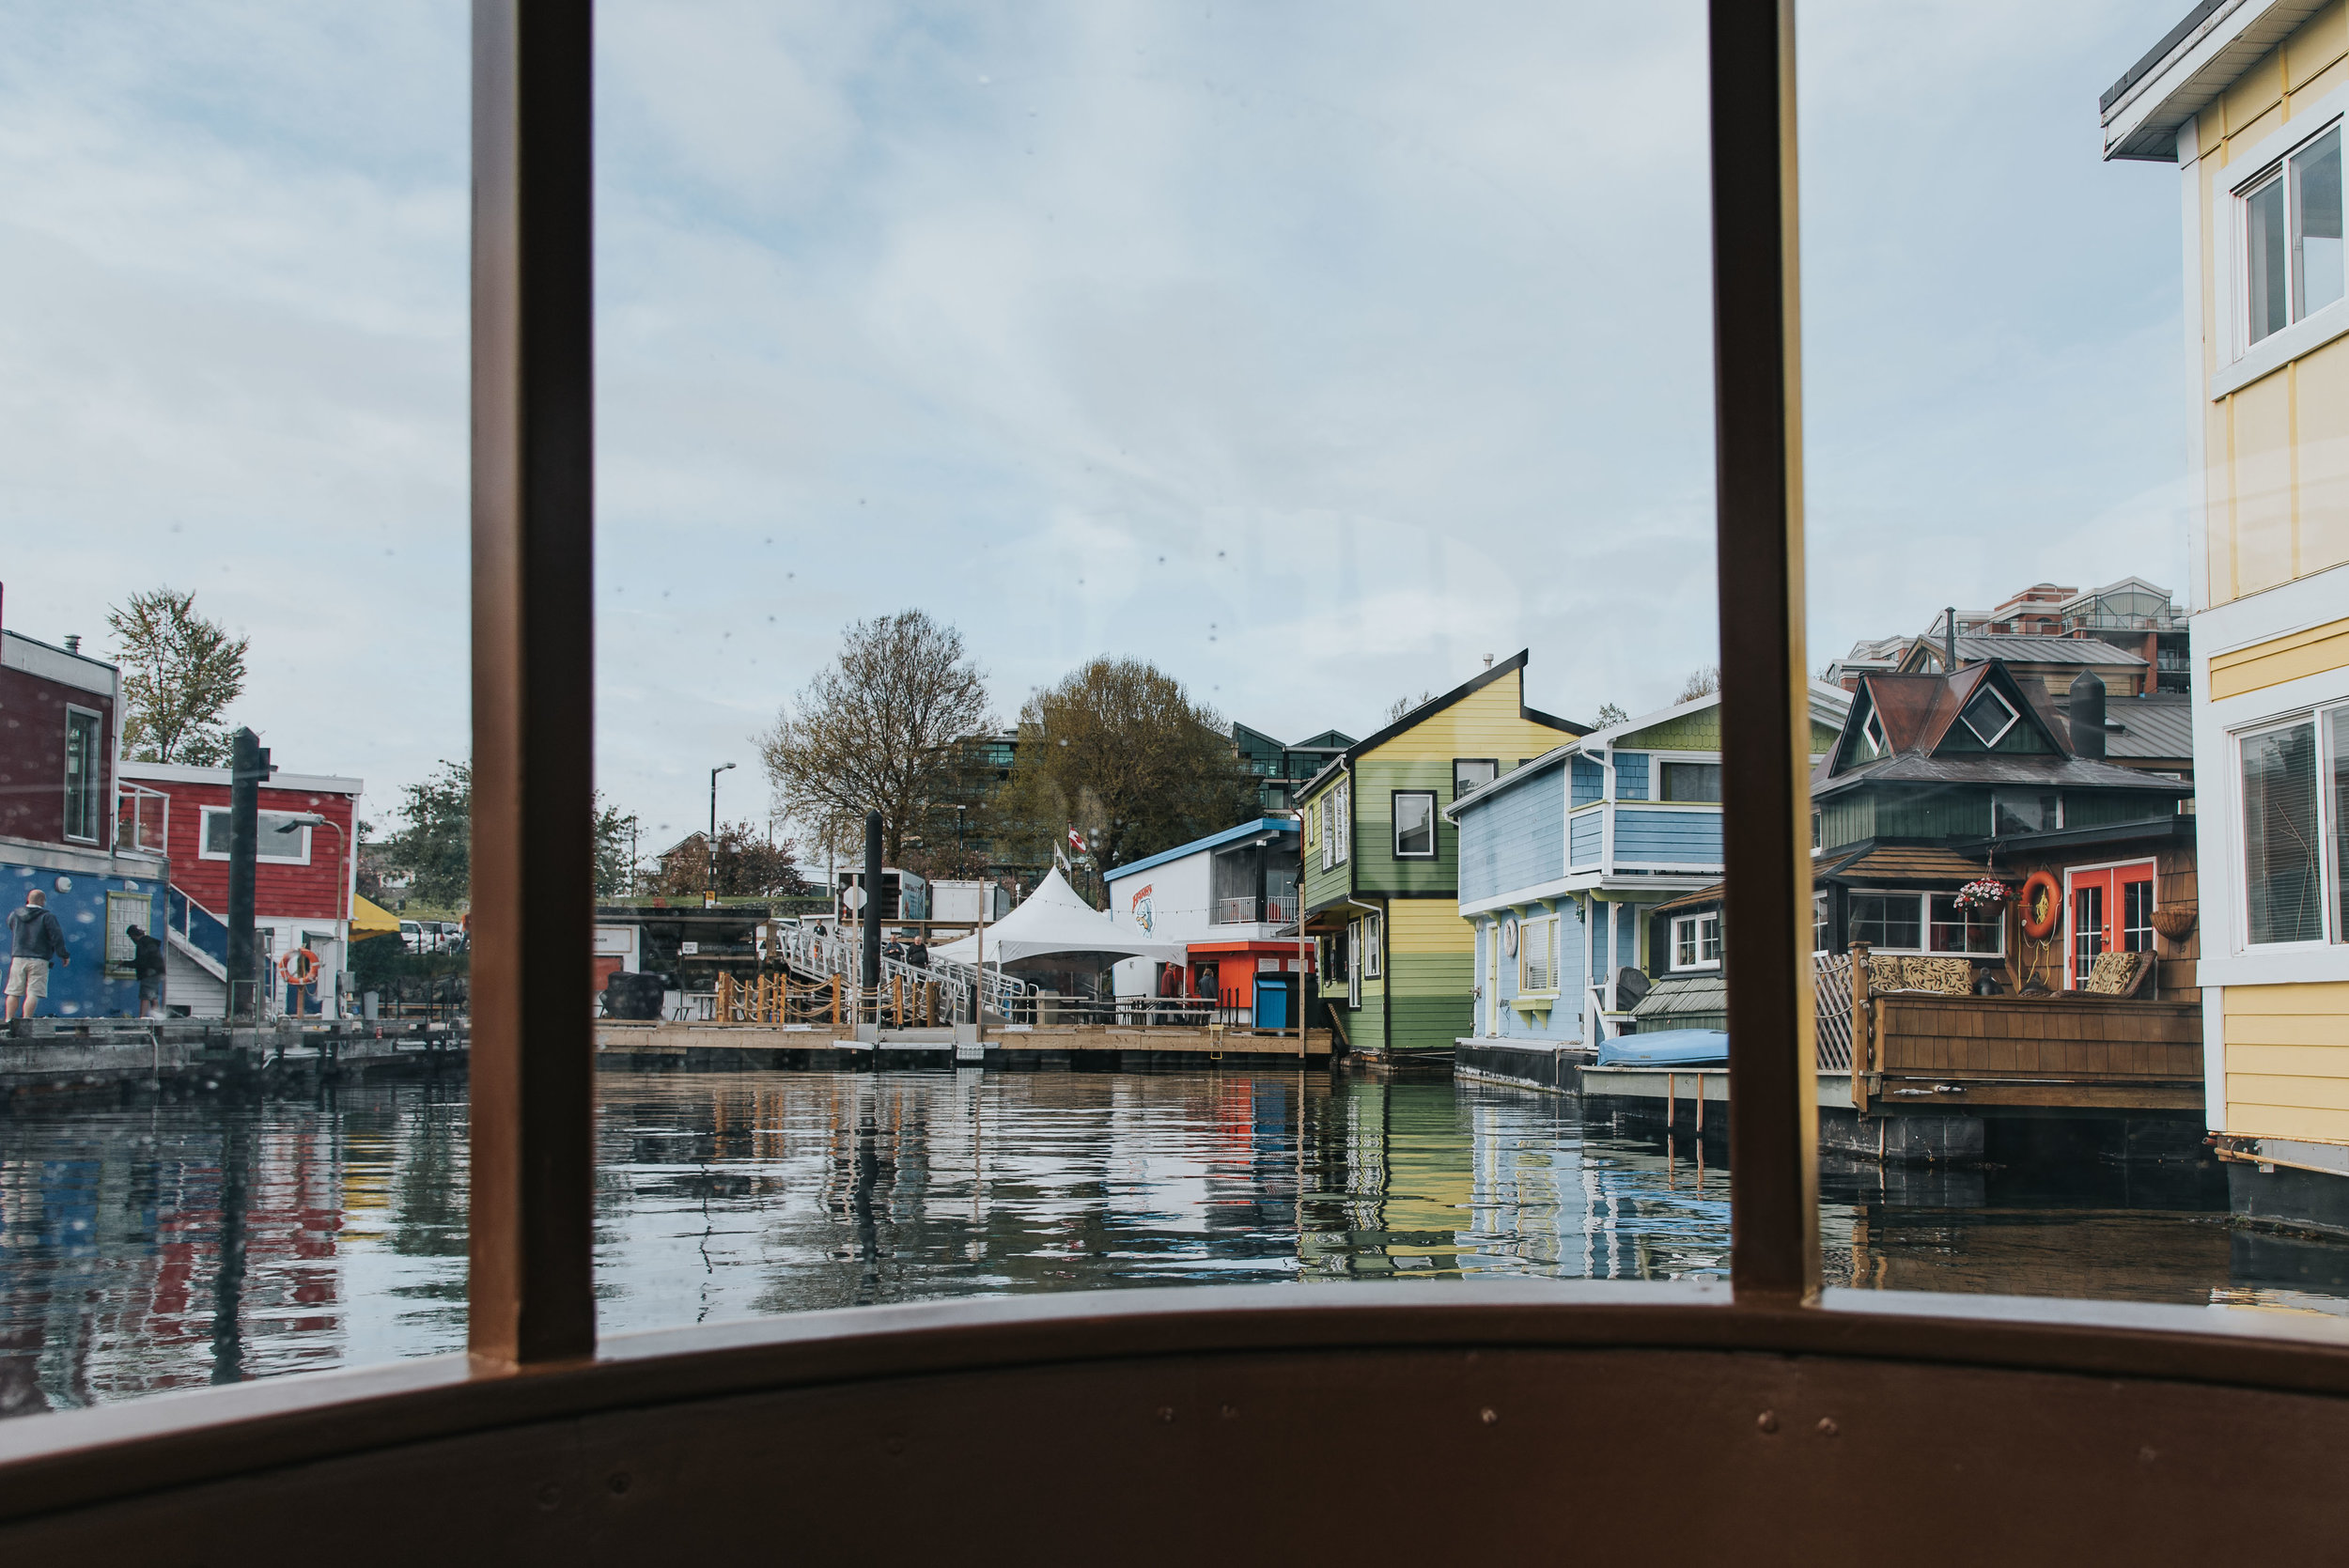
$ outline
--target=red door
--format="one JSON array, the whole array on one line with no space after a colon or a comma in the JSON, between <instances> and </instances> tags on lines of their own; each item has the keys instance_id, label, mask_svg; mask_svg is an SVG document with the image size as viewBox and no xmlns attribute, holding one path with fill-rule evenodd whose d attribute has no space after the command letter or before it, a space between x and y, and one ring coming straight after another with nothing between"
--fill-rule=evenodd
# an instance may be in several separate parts
<instances>
[{"instance_id":1,"label":"red door","mask_svg":"<svg viewBox=\"0 0 2349 1568\"><path fill-rule=\"evenodd\" d=\"M2152 952L2155 943L2151 917L2154 907L2155 864L2149 861L2128 865L2067 872L2068 987L2077 990L2085 986L2095 955L2108 951Z\"/></svg>"}]
</instances>

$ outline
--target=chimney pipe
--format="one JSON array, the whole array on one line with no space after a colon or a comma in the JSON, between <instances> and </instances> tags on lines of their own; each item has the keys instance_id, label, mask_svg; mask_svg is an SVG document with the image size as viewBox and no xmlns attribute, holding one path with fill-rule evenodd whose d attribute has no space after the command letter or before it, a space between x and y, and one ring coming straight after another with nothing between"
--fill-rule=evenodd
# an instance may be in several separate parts
<instances>
[{"instance_id":1,"label":"chimney pipe","mask_svg":"<svg viewBox=\"0 0 2349 1568\"><path fill-rule=\"evenodd\" d=\"M2106 757L2106 686L2092 670L2076 677L2069 690L2068 718L2074 753L2080 757L2101 760Z\"/></svg>"},{"instance_id":2,"label":"chimney pipe","mask_svg":"<svg viewBox=\"0 0 2349 1568\"><path fill-rule=\"evenodd\" d=\"M1945 662L1948 673L1954 674L1958 668L1956 647L1956 631L1953 605L1945 609Z\"/></svg>"},{"instance_id":3,"label":"chimney pipe","mask_svg":"<svg viewBox=\"0 0 2349 1568\"><path fill-rule=\"evenodd\" d=\"M64 639L64 645L67 652L78 654L81 638L79 634L68 634Z\"/></svg>"}]
</instances>

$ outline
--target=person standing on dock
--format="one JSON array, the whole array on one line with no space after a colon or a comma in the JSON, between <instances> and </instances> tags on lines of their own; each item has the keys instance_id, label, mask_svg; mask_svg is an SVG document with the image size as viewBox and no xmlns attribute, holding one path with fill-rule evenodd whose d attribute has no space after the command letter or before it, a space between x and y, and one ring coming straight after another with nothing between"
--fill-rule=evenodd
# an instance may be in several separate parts
<instances>
[{"instance_id":1,"label":"person standing on dock","mask_svg":"<svg viewBox=\"0 0 2349 1568\"><path fill-rule=\"evenodd\" d=\"M50 962L70 966L71 962L63 929L54 913L46 908L45 893L38 889L28 889L24 905L8 916L11 954L5 993L5 1021L33 1017L47 995Z\"/></svg>"},{"instance_id":2,"label":"person standing on dock","mask_svg":"<svg viewBox=\"0 0 2349 1568\"><path fill-rule=\"evenodd\" d=\"M138 987L140 1018L156 1018L163 1016L163 984L167 964L162 941L133 924L126 927L125 933L133 945L132 970Z\"/></svg>"}]
</instances>

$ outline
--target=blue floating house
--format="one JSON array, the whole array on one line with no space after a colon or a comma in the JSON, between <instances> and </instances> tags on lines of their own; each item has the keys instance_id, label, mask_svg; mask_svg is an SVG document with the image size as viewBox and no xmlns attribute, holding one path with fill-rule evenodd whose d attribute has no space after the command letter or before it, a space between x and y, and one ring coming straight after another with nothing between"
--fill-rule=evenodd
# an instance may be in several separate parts
<instances>
[{"instance_id":1,"label":"blue floating house","mask_svg":"<svg viewBox=\"0 0 2349 1568\"><path fill-rule=\"evenodd\" d=\"M1718 695L1709 695L1580 736L1460 797L1443 814L1458 826L1459 914L1475 931L1473 1033L1457 1041L1465 1063L1481 1048L1542 1052L1596 1044L1598 1015L1626 1012L1654 975L1719 970L1719 917L1692 908L1688 933L1648 919L1658 908L1711 888L1721 877L1722 765ZM1849 692L1815 682L1811 689L1813 747L1821 756L1832 747L1849 706ZM1517 1062L1509 1074L1546 1081L1545 1073Z\"/></svg>"}]
</instances>

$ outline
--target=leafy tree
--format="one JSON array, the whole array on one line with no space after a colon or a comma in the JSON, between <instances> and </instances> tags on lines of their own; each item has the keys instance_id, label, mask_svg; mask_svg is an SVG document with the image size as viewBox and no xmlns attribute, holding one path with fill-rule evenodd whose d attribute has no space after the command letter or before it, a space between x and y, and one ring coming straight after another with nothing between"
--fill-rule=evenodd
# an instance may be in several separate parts
<instances>
[{"instance_id":1,"label":"leafy tree","mask_svg":"<svg viewBox=\"0 0 2349 1568\"><path fill-rule=\"evenodd\" d=\"M1615 703L1609 702L1601 705L1597 712L1595 722L1597 727L1603 728L1626 722L1630 716L1626 710Z\"/></svg>"},{"instance_id":2,"label":"leafy tree","mask_svg":"<svg viewBox=\"0 0 2349 1568\"><path fill-rule=\"evenodd\" d=\"M798 866L795 840L770 841L766 831L748 822L721 823L717 839L714 889L721 897L785 897L805 893L809 888ZM708 835L697 831L663 860L653 891L667 897L696 897L710 885Z\"/></svg>"},{"instance_id":3,"label":"leafy tree","mask_svg":"<svg viewBox=\"0 0 2349 1568\"><path fill-rule=\"evenodd\" d=\"M1032 841L1061 842L1071 829L1081 833L1098 869L1109 870L1244 820L1256 810L1256 784L1240 765L1223 719L1210 708L1193 702L1179 682L1141 660L1097 658L1028 700L1019 717L1018 759L1003 804L1008 826Z\"/></svg>"},{"instance_id":4,"label":"leafy tree","mask_svg":"<svg viewBox=\"0 0 2349 1568\"><path fill-rule=\"evenodd\" d=\"M109 610L108 622L117 640L117 658L122 668L125 711L122 744L133 760L211 766L226 762L230 745L220 717L244 689L248 638L230 637L226 629L193 611L194 594L165 587L132 595L125 606Z\"/></svg>"},{"instance_id":5,"label":"leafy tree","mask_svg":"<svg viewBox=\"0 0 2349 1568\"><path fill-rule=\"evenodd\" d=\"M634 814L623 814L598 790L594 797L593 838L594 889L596 897L605 899L622 896L632 891L634 869L634 841L639 823Z\"/></svg>"},{"instance_id":6,"label":"leafy tree","mask_svg":"<svg viewBox=\"0 0 2349 1568\"><path fill-rule=\"evenodd\" d=\"M406 826L386 846L392 860L412 872L413 896L435 908L459 908L470 900L470 811L471 762L443 760L437 772L421 783L406 786L402 814Z\"/></svg>"},{"instance_id":7,"label":"leafy tree","mask_svg":"<svg viewBox=\"0 0 2349 1568\"><path fill-rule=\"evenodd\" d=\"M948 796L964 764L957 744L990 725L983 672L967 653L959 632L915 609L850 625L834 663L816 675L757 742L777 801L785 813L845 853L861 847L863 814L877 808L884 818L884 857L891 864L902 864L906 838L915 835L931 800Z\"/></svg>"},{"instance_id":8,"label":"leafy tree","mask_svg":"<svg viewBox=\"0 0 2349 1568\"><path fill-rule=\"evenodd\" d=\"M1675 702L1686 703L1719 691L1720 683L1720 668L1717 665L1701 668L1690 673L1684 682L1683 687Z\"/></svg>"}]
</instances>

